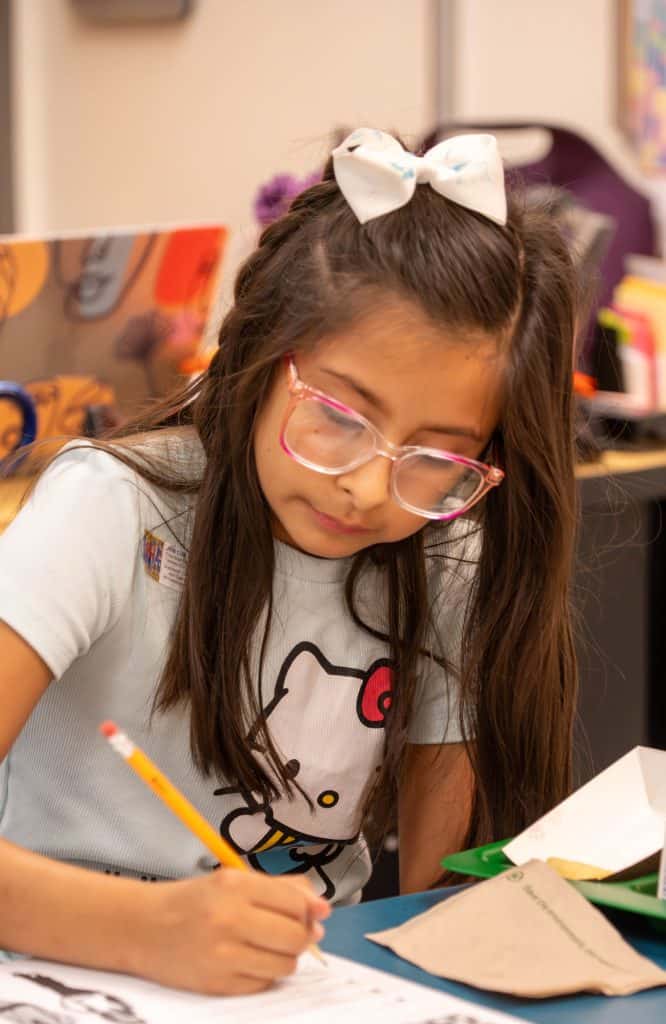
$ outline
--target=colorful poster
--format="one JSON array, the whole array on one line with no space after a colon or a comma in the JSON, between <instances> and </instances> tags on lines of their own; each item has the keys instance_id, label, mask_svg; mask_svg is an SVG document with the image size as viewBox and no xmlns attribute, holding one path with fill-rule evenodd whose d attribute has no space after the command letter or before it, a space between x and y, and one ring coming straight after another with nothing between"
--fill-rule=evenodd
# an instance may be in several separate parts
<instances>
[{"instance_id":1,"label":"colorful poster","mask_svg":"<svg viewBox=\"0 0 666 1024\"><path fill-rule=\"evenodd\" d=\"M620 79L619 114L621 126L635 148L643 170L652 174L666 173L666 0L621 0L618 27L620 54Z\"/></svg>"},{"instance_id":2,"label":"colorful poster","mask_svg":"<svg viewBox=\"0 0 666 1024\"><path fill-rule=\"evenodd\" d=\"M182 382L200 348L209 313L215 301L227 236L225 227L216 225L152 230L145 228L84 236L29 240L18 236L0 237L0 380L20 383L36 405L39 438L83 433L89 411L107 410L114 421L136 414L148 399L159 398ZM0 396L0 459L12 450L21 434L21 411L16 404Z\"/></svg>"}]
</instances>

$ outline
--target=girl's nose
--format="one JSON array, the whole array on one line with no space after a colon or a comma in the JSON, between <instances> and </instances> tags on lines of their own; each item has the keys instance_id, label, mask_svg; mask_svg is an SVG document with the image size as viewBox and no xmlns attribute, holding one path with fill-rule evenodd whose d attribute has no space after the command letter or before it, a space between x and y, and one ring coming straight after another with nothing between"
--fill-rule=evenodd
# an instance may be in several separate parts
<instances>
[{"instance_id":1,"label":"girl's nose","mask_svg":"<svg viewBox=\"0 0 666 1024\"><path fill-rule=\"evenodd\" d=\"M350 495L357 510L362 511L368 511L385 503L390 499L390 482L392 463L390 459L377 455L370 461L350 472L340 475L337 479L337 484Z\"/></svg>"}]
</instances>

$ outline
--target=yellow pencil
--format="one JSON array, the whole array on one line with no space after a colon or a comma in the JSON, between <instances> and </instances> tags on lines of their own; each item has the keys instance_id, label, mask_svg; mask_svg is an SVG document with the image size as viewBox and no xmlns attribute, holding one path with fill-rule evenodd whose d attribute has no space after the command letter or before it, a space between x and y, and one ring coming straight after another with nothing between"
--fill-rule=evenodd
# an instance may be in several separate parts
<instances>
[{"instance_id":1,"label":"yellow pencil","mask_svg":"<svg viewBox=\"0 0 666 1024\"><path fill-rule=\"evenodd\" d=\"M191 832L196 835L215 857L226 867L247 871L251 870L247 863L236 852L156 766L141 749L136 746L112 721L106 721L99 726L99 730L107 739L112 747L150 788L172 811ZM316 945L310 945L307 950L325 964L324 957Z\"/></svg>"}]
</instances>

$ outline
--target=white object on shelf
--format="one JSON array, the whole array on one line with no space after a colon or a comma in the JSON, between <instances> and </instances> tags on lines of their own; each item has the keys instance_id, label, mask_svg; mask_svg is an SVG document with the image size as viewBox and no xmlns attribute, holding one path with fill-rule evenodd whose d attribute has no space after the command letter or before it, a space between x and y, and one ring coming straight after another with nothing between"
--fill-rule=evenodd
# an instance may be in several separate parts
<instances>
[{"instance_id":1,"label":"white object on shelf","mask_svg":"<svg viewBox=\"0 0 666 1024\"><path fill-rule=\"evenodd\" d=\"M639 864L663 850L666 809L666 751L638 746L608 767L545 815L505 846L504 853L516 864L521 865L535 858L546 861L555 858L618 873Z\"/></svg>"}]
</instances>

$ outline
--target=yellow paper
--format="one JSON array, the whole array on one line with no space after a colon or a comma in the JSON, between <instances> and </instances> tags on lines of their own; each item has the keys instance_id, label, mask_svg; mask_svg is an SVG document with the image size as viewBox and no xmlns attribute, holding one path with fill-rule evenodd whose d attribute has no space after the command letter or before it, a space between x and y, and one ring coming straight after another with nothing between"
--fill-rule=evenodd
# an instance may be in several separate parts
<instances>
[{"instance_id":1,"label":"yellow paper","mask_svg":"<svg viewBox=\"0 0 666 1024\"><path fill-rule=\"evenodd\" d=\"M555 857L548 857L547 864L561 877L570 880L600 880L608 877L614 873L607 869L596 867L578 862Z\"/></svg>"}]
</instances>

